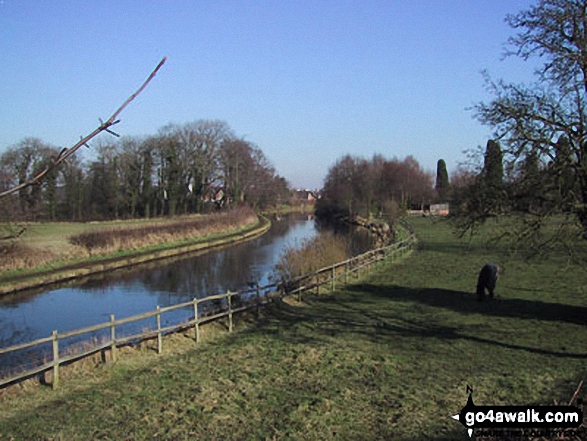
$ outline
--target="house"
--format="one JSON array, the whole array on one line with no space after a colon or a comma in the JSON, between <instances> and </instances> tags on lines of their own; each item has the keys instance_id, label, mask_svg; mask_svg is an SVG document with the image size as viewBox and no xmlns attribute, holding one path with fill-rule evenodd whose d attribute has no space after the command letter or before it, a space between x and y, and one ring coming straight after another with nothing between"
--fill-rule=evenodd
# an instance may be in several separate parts
<instances>
[{"instance_id":1,"label":"house","mask_svg":"<svg viewBox=\"0 0 587 441\"><path fill-rule=\"evenodd\" d=\"M419 204L410 206L407 212L408 216L449 216L449 203L442 203L440 204Z\"/></svg>"},{"instance_id":2,"label":"house","mask_svg":"<svg viewBox=\"0 0 587 441\"><path fill-rule=\"evenodd\" d=\"M203 195L202 198L204 202L212 202L220 206L224 205L227 202L225 197L226 195L224 188L220 186L209 186Z\"/></svg>"},{"instance_id":3,"label":"house","mask_svg":"<svg viewBox=\"0 0 587 441\"><path fill-rule=\"evenodd\" d=\"M293 190L293 197L296 199L311 202L313 202L320 198L320 196L318 190L310 191L312 190L304 189L297 189Z\"/></svg>"}]
</instances>

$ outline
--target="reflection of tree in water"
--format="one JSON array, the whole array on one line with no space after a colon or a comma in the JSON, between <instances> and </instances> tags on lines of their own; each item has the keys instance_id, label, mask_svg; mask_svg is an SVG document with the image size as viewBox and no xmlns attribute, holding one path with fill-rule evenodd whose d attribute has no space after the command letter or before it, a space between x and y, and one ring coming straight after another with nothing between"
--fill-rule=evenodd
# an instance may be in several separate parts
<instances>
[{"instance_id":1,"label":"reflection of tree in water","mask_svg":"<svg viewBox=\"0 0 587 441\"><path fill-rule=\"evenodd\" d=\"M272 220L271 230L257 239L240 244L228 246L223 249L199 252L188 257L184 256L168 258L94 276L84 280L82 284L76 283L79 287L85 290L91 290L93 294L99 295L104 289L114 284L136 284L138 279L148 289L168 293L175 298L189 299L218 293L218 285L233 290L244 285L249 282L252 276L259 278L260 274L249 274L247 265L254 250L258 249L270 244L279 238L287 235L291 227L292 221L307 220L307 216L297 214L282 218L280 221ZM224 261L229 258L229 265ZM161 303L166 304L168 299Z\"/></svg>"},{"instance_id":2,"label":"reflection of tree in water","mask_svg":"<svg viewBox=\"0 0 587 441\"><path fill-rule=\"evenodd\" d=\"M34 339L34 332L31 327L27 326L23 328L17 328L14 323L4 319L0 319L0 347L5 347L25 343Z\"/></svg>"},{"instance_id":3,"label":"reflection of tree in water","mask_svg":"<svg viewBox=\"0 0 587 441\"><path fill-rule=\"evenodd\" d=\"M348 241L351 254L354 256L361 254L372 248L375 244L375 237L366 229L358 226L340 223L338 222L329 222L322 218L316 218L315 223L319 232L332 232L336 235L343 237Z\"/></svg>"},{"instance_id":4,"label":"reflection of tree in water","mask_svg":"<svg viewBox=\"0 0 587 441\"><path fill-rule=\"evenodd\" d=\"M220 293L245 289L251 284L260 279L262 275L257 264L270 258L269 254L273 251L268 247L278 239L286 236L291 228L291 220L286 219L279 221L273 221L270 231L257 239L189 258L175 261L152 269L140 276L141 281L149 290L168 293L168 297L174 298L170 303L176 303L189 300L195 297L199 298ZM166 297L161 304L166 304L170 301Z\"/></svg>"},{"instance_id":5,"label":"reflection of tree in water","mask_svg":"<svg viewBox=\"0 0 587 441\"><path fill-rule=\"evenodd\" d=\"M168 292L174 299L173 303L177 303L178 296L181 300L188 300L194 297L202 297L208 294L211 289L217 284L217 272L215 268L223 265L225 251L223 250L176 262L171 265L156 269L144 274L141 279L144 285L151 291L159 291Z\"/></svg>"},{"instance_id":6,"label":"reflection of tree in water","mask_svg":"<svg viewBox=\"0 0 587 441\"><path fill-rule=\"evenodd\" d=\"M28 368L41 365L44 359L44 354L31 348L4 354L0 354L0 378L6 376L11 372L26 367ZM33 329L27 326L21 328L17 328L14 323L6 320L0 320L0 347L6 347L25 343L34 340L35 336Z\"/></svg>"},{"instance_id":7,"label":"reflection of tree in water","mask_svg":"<svg viewBox=\"0 0 587 441\"><path fill-rule=\"evenodd\" d=\"M305 235L310 231L314 232L313 224L306 223L308 215L296 215L273 221L271 230L263 235L250 241L194 255L162 260L93 276L68 283L54 285L52 290L30 290L14 296L4 297L0 305L2 309L17 308L25 302L35 302L38 294L49 293L59 287L72 287L72 295L87 295L88 308L92 308L92 299L111 294L113 290L117 292L116 286L124 287L120 295L124 295L125 291L152 298L146 304L155 301L162 307L190 300L195 297L201 298L210 295L246 289L263 278L285 242L291 240L290 236ZM0 315L0 348L34 340L48 335L37 335L37 331L25 323L12 323L9 318L4 322ZM27 365L36 364L36 357L44 357L46 353L37 349L18 355L5 354L3 362L0 355L0 366L14 365L17 358ZM187 320L194 315L190 307L164 315L164 325ZM141 331L129 325L132 329L126 329L124 333ZM234 305L238 304L238 299L233 297ZM99 322L106 320L93 318ZM107 311L114 313L118 316L117 311ZM55 328L60 328L56 322Z\"/></svg>"}]
</instances>

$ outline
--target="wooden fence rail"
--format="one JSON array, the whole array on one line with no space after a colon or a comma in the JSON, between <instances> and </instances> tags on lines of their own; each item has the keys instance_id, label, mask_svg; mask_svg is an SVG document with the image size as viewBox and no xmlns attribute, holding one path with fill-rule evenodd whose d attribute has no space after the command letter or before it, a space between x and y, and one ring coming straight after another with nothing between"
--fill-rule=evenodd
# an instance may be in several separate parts
<instances>
[{"instance_id":1,"label":"wooden fence rail","mask_svg":"<svg viewBox=\"0 0 587 441\"><path fill-rule=\"evenodd\" d=\"M8 385L52 370L53 374L52 388L57 388L59 384L59 367L105 350L110 350L112 361L116 361L118 347L144 340L157 338L157 352L162 353L163 335L194 327L196 343L201 341L200 324L226 317L228 331L233 332L233 314L254 308L258 317L259 308L270 301L268 294L273 292L275 296L296 295L301 302L303 292L313 290L319 294L321 285L329 285L333 292L336 288L337 283L347 284L352 281L352 277L360 278L362 272L370 270L380 262L388 258L394 259L411 249L415 241L415 234L409 230L409 237L403 240L381 248L376 249L305 275L288 280L262 286L257 283L253 288L237 292L230 291L165 307L157 306L156 310L120 319L111 314L109 321L80 329L59 333L55 329L50 336L29 342L0 349L0 355L51 343L52 349L52 359L39 366L0 379L0 388ZM66 339L109 329L108 339L91 346L88 343L74 353L62 354L59 342ZM118 336L117 327L147 319L152 317L156 318L156 328L123 337ZM193 312L193 318L162 328L162 314L189 307ZM208 302L226 300L226 308L219 311L213 310L207 315L202 314L205 310L201 305Z\"/></svg>"}]
</instances>

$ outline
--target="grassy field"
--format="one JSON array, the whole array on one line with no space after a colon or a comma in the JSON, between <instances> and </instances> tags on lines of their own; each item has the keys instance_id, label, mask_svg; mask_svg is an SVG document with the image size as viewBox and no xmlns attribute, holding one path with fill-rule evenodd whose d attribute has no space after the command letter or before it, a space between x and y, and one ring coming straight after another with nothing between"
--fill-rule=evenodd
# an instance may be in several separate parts
<instances>
[{"instance_id":1,"label":"grassy field","mask_svg":"<svg viewBox=\"0 0 587 441\"><path fill-rule=\"evenodd\" d=\"M13 257L14 264L10 265L7 261L0 265L0 270L6 275L18 274L19 270L28 269L32 267L40 267L54 263L61 263L82 258L85 254L81 248L73 245L69 241L69 237L84 233L99 231L106 231L117 228L131 228L146 225L159 225L175 221L179 218L172 219L155 219L120 221L86 222L63 222L29 223L25 232L20 241L27 251L26 255L21 256L17 250L17 255ZM186 219L191 218L186 215Z\"/></svg>"},{"instance_id":2,"label":"grassy field","mask_svg":"<svg viewBox=\"0 0 587 441\"><path fill-rule=\"evenodd\" d=\"M32 278L47 272L52 272L69 268L73 270L88 265L107 259L127 259L139 254L146 254L163 250L172 250L181 246L207 242L241 232L260 224L259 218L252 210L238 209L230 212L202 215L179 216L167 219L161 219L76 223L35 223L27 225L27 229L21 240L13 244L0 244L0 283L15 279Z\"/></svg>"},{"instance_id":3,"label":"grassy field","mask_svg":"<svg viewBox=\"0 0 587 441\"><path fill-rule=\"evenodd\" d=\"M115 228L138 227L145 225L158 225L175 222L183 218L187 220L199 217L199 215L190 215L181 217L149 219L140 219L113 221L87 222L59 222L31 223L27 225L27 233L22 237L25 244L39 248L46 248L59 255L67 255L71 250L72 246L67 239L71 236L92 231L100 231L109 230Z\"/></svg>"},{"instance_id":4,"label":"grassy field","mask_svg":"<svg viewBox=\"0 0 587 441\"><path fill-rule=\"evenodd\" d=\"M166 339L163 356L148 350L129 352L115 364L107 364L93 370L72 368L57 392L45 387L28 387L22 391L4 391L0 403L0 439L339 439L343 440L386 439L412 440L429 439L470 439L461 425L450 418L466 404L466 385L473 387L476 405L550 404L568 401L582 379L587 379L587 271L555 255L550 261L525 262L515 257L504 258L497 246L488 247L479 240L464 244L456 241L445 224L419 218L413 222L420 239L420 249L398 264L381 266L374 274L332 294L305 297L303 305L280 304L269 307L258 324L239 322L240 331L232 334L223 332L196 347L192 333ZM497 287L497 300L478 303L474 293L477 271L487 259L497 261L507 269Z\"/></svg>"}]
</instances>

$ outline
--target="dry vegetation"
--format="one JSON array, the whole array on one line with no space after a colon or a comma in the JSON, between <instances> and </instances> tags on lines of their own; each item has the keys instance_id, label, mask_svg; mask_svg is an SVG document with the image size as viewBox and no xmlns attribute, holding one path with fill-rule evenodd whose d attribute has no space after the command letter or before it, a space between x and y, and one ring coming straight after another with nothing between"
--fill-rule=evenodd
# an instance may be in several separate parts
<instances>
[{"instance_id":1,"label":"dry vegetation","mask_svg":"<svg viewBox=\"0 0 587 441\"><path fill-rule=\"evenodd\" d=\"M325 234L303 241L301 246L289 247L285 249L281 256L276 270L279 277L283 279L290 279L298 277L302 275L312 273L320 269L348 259L351 255L348 245L344 239L333 234Z\"/></svg>"},{"instance_id":2,"label":"dry vegetation","mask_svg":"<svg viewBox=\"0 0 587 441\"><path fill-rule=\"evenodd\" d=\"M70 262L98 255L106 255L122 251L144 249L164 244L178 244L229 231L251 224L258 219L254 211L246 206L229 211L205 216L199 215L182 217L172 220L158 220L135 222L117 222L114 228L111 223L97 224L87 231L88 224L75 224L75 230L69 223L62 227L58 224L53 224L44 232L43 223L30 229L43 231L36 236L32 231L30 240L25 238L20 242L0 244L0 272L19 270L37 269L47 265ZM63 228L70 228L69 234L64 234ZM70 236L72 230L80 231Z\"/></svg>"},{"instance_id":3,"label":"dry vegetation","mask_svg":"<svg viewBox=\"0 0 587 441\"><path fill-rule=\"evenodd\" d=\"M18 243L10 243L8 244L0 244L0 271L7 271L22 268L34 268L39 266L46 265L53 261L56 257L55 253L48 249L41 249L29 245Z\"/></svg>"},{"instance_id":4,"label":"dry vegetation","mask_svg":"<svg viewBox=\"0 0 587 441\"><path fill-rule=\"evenodd\" d=\"M91 255L98 253L107 253L133 249L138 249L165 243L179 242L196 237L206 236L226 231L251 223L256 220L256 215L249 207L242 207L231 211L192 218L184 219L174 222L152 225L127 227L83 233L71 236L69 240L74 245L81 246Z\"/></svg>"}]
</instances>

